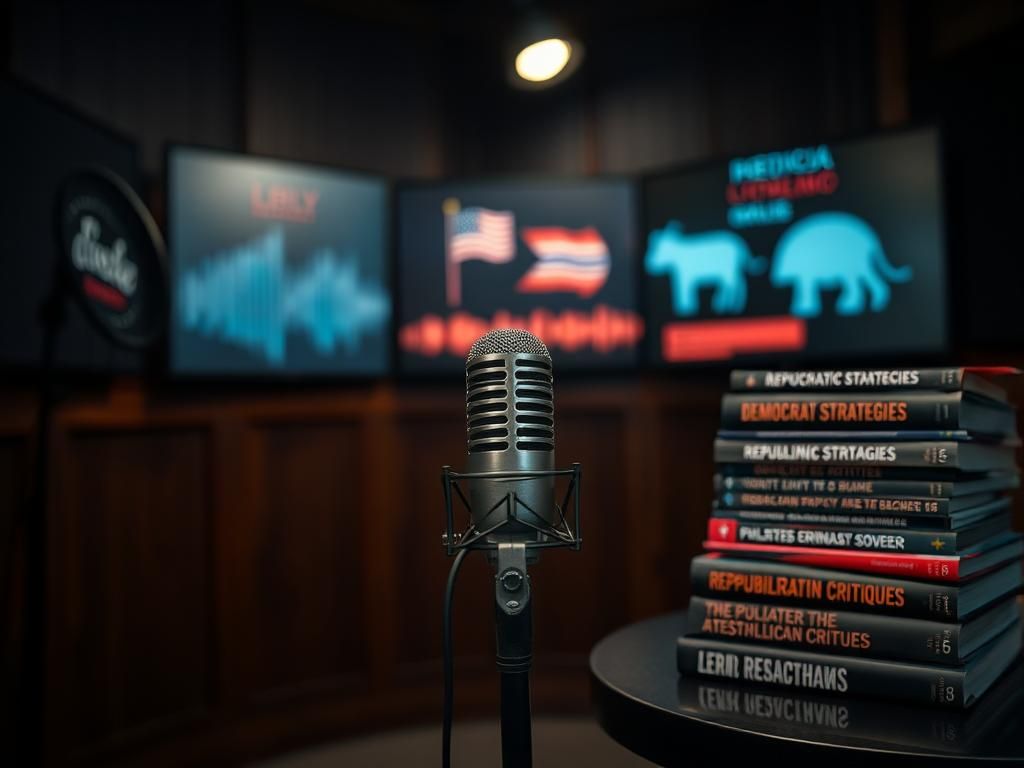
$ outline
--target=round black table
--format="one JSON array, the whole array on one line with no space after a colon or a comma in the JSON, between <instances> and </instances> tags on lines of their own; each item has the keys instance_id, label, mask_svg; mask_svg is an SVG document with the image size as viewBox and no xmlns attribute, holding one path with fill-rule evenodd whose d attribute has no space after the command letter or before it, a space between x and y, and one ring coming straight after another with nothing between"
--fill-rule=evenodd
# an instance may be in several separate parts
<instances>
[{"instance_id":1,"label":"round black table","mask_svg":"<svg viewBox=\"0 0 1024 768\"><path fill-rule=\"evenodd\" d=\"M812 764L822 768L844 765L922 765L975 764L1024 765L1024 664L1018 662L971 710L956 712L873 699L821 696L783 688L757 687L713 679L678 675L674 647L685 622L683 611L626 626L603 639L593 649L590 659L593 704L600 724L611 737L636 754L663 766L701 766L711 759L728 766L734 757L756 755L756 766Z\"/></svg>"}]
</instances>

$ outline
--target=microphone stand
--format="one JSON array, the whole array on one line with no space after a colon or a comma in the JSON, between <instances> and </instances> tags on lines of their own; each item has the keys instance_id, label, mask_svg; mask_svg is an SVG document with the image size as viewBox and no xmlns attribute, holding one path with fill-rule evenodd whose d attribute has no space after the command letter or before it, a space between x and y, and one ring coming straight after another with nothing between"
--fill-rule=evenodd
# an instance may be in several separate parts
<instances>
[{"instance_id":1,"label":"microphone stand","mask_svg":"<svg viewBox=\"0 0 1024 768\"><path fill-rule=\"evenodd\" d=\"M529 689L529 672L532 662L532 604L529 578L526 566L526 546L524 542L497 544L497 568L495 580L495 604L497 655L497 664L501 677L501 736L503 768L531 768L532 762L531 707Z\"/></svg>"},{"instance_id":2,"label":"microphone stand","mask_svg":"<svg viewBox=\"0 0 1024 768\"><path fill-rule=\"evenodd\" d=\"M42 361L38 392L39 396L33 463L33 483L30 496L20 523L24 535L25 569L22 597L23 621L20 652L24 661L18 675L19 709L16 717L18 732L15 739L15 756L25 766L42 765L45 754L45 713L47 681L46 651L47 631L47 544L50 478L50 436L57 397L56 384L56 354L58 339L65 322L65 297L66 275L60 262L55 269L51 290L42 305L40 315L43 325Z\"/></svg>"},{"instance_id":3,"label":"microphone stand","mask_svg":"<svg viewBox=\"0 0 1024 768\"><path fill-rule=\"evenodd\" d=\"M536 561L540 549L564 547L579 551L582 543L580 522L581 466L575 462L569 470L519 470L475 473L455 473L447 465L442 468L442 483L445 507L446 529L440 540L449 556L458 554L452 568L445 597L443 647L445 662L445 692L442 746L442 765L450 765L452 706L451 596L462 556L471 549L487 550L488 562L495 565L495 608L497 663L501 678L501 732L503 768L532 768L532 736L529 673L532 663L532 593L526 563ZM541 526L531 521L538 516L513 491L498 504L506 507L506 518L482 531L473 522L470 502L459 487L458 480L540 479L567 476L569 482L558 510L558 521ZM455 532L453 502L455 496L470 514L469 527L463 532ZM497 532L513 523L518 524L509 541L497 541ZM536 533L538 538L523 539L524 527ZM572 512L572 526L562 512L571 508ZM517 513L520 507L531 515L522 517Z\"/></svg>"}]
</instances>

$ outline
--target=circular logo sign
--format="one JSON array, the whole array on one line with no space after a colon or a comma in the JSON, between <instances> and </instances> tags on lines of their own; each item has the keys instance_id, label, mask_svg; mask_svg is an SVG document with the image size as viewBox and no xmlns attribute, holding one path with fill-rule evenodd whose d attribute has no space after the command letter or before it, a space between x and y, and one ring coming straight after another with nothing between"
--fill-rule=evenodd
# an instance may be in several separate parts
<instances>
[{"instance_id":1,"label":"circular logo sign","mask_svg":"<svg viewBox=\"0 0 1024 768\"><path fill-rule=\"evenodd\" d=\"M118 345L134 348L146 347L157 340L165 328L168 311L168 282L163 241L151 216L130 186L118 176L103 169L91 169L76 173L65 182L58 201L58 235L72 291L94 324Z\"/></svg>"}]
</instances>

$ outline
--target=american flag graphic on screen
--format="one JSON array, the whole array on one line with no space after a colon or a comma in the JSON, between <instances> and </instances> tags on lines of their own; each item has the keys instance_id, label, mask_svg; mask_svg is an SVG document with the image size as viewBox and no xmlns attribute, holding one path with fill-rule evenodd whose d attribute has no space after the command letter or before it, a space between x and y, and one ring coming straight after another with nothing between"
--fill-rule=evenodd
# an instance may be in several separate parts
<instances>
[{"instance_id":1,"label":"american flag graphic on screen","mask_svg":"<svg viewBox=\"0 0 1024 768\"><path fill-rule=\"evenodd\" d=\"M536 256L538 260L516 285L516 290L521 293L564 292L576 293L582 298L589 298L602 288L608 278L611 262L609 249L599 232L593 226L578 230L556 227L524 228L521 234L523 239Z\"/></svg>"},{"instance_id":2,"label":"american flag graphic on screen","mask_svg":"<svg viewBox=\"0 0 1024 768\"><path fill-rule=\"evenodd\" d=\"M515 258L516 247L514 214L510 211L495 211L479 207L473 207L446 214L446 278L448 305L455 306L461 303L461 293L459 265L465 261L480 260L496 264L511 262Z\"/></svg>"}]
</instances>

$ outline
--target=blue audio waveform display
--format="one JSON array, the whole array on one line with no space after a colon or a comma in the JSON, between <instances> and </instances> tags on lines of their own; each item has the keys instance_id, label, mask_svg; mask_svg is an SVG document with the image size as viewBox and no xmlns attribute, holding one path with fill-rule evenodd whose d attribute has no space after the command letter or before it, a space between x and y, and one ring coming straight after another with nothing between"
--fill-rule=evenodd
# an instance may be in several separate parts
<instances>
[{"instance_id":1,"label":"blue audio waveform display","mask_svg":"<svg viewBox=\"0 0 1024 768\"><path fill-rule=\"evenodd\" d=\"M262 237L240 246L211 256L192 269L183 272L178 282L179 319L186 329L260 353L273 367L285 365L287 336L291 330L305 333L318 353L328 358L340 347L348 356L358 353L363 335L386 330L391 308L387 290L375 280L360 280L358 259L353 255L340 256L331 248L319 248L299 265L286 264L283 230L275 228Z\"/></svg>"}]
</instances>

